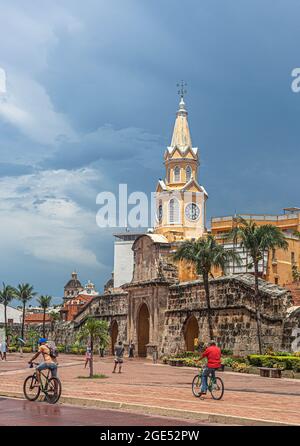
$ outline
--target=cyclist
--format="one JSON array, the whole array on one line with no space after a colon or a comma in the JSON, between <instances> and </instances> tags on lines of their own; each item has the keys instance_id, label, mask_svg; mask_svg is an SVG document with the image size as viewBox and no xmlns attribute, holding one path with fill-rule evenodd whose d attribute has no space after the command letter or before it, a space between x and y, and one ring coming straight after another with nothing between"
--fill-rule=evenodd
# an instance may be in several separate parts
<instances>
[{"instance_id":1,"label":"cyclist","mask_svg":"<svg viewBox=\"0 0 300 446\"><path fill-rule=\"evenodd\" d=\"M207 360L207 364L203 371L202 376L201 394L199 395L205 395L207 392L208 385L207 380L208 376L211 374L214 379L215 377L215 370L219 368L221 365L221 351L219 347L217 347L215 340L211 340L208 345L209 345L205 350L201 357L201 359L205 358L206 356Z\"/></svg>"},{"instance_id":2,"label":"cyclist","mask_svg":"<svg viewBox=\"0 0 300 446\"><path fill-rule=\"evenodd\" d=\"M47 344L47 339L45 338L40 338L38 342L39 343L39 347L38 351L31 359L31 360L27 363L32 364L35 359L41 354L42 354L43 358L43 362L42 362L36 367L38 382L39 380L39 384L41 384L40 375L41 370L50 369L51 371L52 377L56 377L57 375L57 365L55 361L51 356L51 352L50 348Z\"/></svg>"}]
</instances>

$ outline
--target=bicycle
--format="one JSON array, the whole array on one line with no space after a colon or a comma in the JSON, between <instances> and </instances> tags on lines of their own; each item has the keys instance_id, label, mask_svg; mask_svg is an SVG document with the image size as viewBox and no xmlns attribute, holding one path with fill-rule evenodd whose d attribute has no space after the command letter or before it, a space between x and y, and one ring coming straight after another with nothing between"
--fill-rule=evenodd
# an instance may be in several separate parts
<instances>
[{"instance_id":1,"label":"bicycle","mask_svg":"<svg viewBox=\"0 0 300 446\"><path fill-rule=\"evenodd\" d=\"M208 390L210 391L211 395L214 400L219 400L223 397L224 391L224 384L221 378L217 377L213 378L210 373L208 377ZM200 397L201 393L202 377L203 368L199 366L198 374L193 378L192 385L192 392L195 397Z\"/></svg>"},{"instance_id":2,"label":"bicycle","mask_svg":"<svg viewBox=\"0 0 300 446\"><path fill-rule=\"evenodd\" d=\"M35 371L33 375L29 375L25 380L23 386L23 391L26 399L30 401L36 401L39 397L41 390L45 395L45 400L51 404L55 404L59 399L61 395L62 387L59 378L50 376L51 374L51 370L46 368L46 373L43 373L43 371L40 371L40 384L37 377L37 372ZM31 363L30 368L34 365L40 365L37 363Z\"/></svg>"}]
</instances>

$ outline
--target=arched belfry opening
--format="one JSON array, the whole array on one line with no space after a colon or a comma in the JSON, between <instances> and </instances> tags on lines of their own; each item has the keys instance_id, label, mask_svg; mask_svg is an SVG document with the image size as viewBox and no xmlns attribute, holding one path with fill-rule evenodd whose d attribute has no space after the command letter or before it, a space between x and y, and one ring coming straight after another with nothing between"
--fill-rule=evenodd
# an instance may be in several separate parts
<instances>
[{"instance_id":1,"label":"arched belfry opening","mask_svg":"<svg viewBox=\"0 0 300 446\"><path fill-rule=\"evenodd\" d=\"M111 351L112 355L114 355L114 351L115 347L118 337L118 324L116 320L113 320L111 324L110 335L111 333Z\"/></svg>"},{"instance_id":2,"label":"arched belfry opening","mask_svg":"<svg viewBox=\"0 0 300 446\"><path fill-rule=\"evenodd\" d=\"M194 342L195 338L199 338L199 326L197 320L194 315L191 315L187 320L184 327L184 335L185 341L186 351L194 351Z\"/></svg>"},{"instance_id":3,"label":"arched belfry opening","mask_svg":"<svg viewBox=\"0 0 300 446\"><path fill-rule=\"evenodd\" d=\"M144 302L139 309L138 318L137 323L138 321L137 327L138 349L138 355L144 357L148 356L147 355L147 344L149 343L150 321L150 316L149 311L147 306Z\"/></svg>"}]
</instances>

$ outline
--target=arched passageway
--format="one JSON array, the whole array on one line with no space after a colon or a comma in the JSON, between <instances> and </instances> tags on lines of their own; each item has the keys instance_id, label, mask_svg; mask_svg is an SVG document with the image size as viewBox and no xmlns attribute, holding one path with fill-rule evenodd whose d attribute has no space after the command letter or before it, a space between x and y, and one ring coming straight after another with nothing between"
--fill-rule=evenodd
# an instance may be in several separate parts
<instances>
[{"instance_id":1,"label":"arched passageway","mask_svg":"<svg viewBox=\"0 0 300 446\"><path fill-rule=\"evenodd\" d=\"M139 311L138 316L137 332L138 344L138 355L144 357L147 355L147 349L146 345L149 343L149 339L150 323L149 321L150 317L148 308L146 304L142 304Z\"/></svg>"},{"instance_id":2,"label":"arched passageway","mask_svg":"<svg viewBox=\"0 0 300 446\"><path fill-rule=\"evenodd\" d=\"M193 314L186 322L184 329L184 334L186 349L188 351L194 351L194 342L195 338L199 338L199 326L197 320Z\"/></svg>"}]
</instances>

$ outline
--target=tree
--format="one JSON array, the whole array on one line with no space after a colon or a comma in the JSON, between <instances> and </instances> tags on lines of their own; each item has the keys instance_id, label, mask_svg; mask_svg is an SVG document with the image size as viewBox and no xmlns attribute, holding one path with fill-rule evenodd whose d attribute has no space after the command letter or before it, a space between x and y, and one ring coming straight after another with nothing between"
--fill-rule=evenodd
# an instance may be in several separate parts
<instances>
[{"instance_id":1,"label":"tree","mask_svg":"<svg viewBox=\"0 0 300 446\"><path fill-rule=\"evenodd\" d=\"M90 378L94 377L93 376L93 352L94 346L96 341L98 341L100 345L107 345L109 337L109 326L107 321L103 320L98 320L90 316L86 321L78 333L77 338L80 341L89 341L90 346L91 350L90 373Z\"/></svg>"},{"instance_id":2,"label":"tree","mask_svg":"<svg viewBox=\"0 0 300 446\"><path fill-rule=\"evenodd\" d=\"M4 306L4 315L5 333L5 337L7 343L8 330L7 323L7 307L11 301L15 298L15 290L12 286L8 285L6 285L3 281L3 286L1 291L0 289L0 301Z\"/></svg>"},{"instance_id":3,"label":"tree","mask_svg":"<svg viewBox=\"0 0 300 446\"><path fill-rule=\"evenodd\" d=\"M22 283L18 285L18 286L15 290L15 294L18 300L22 301L22 319L21 334L21 338L24 339L24 331L25 317L26 305L36 294L33 290L33 286L27 283Z\"/></svg>"},{"instance_id":4,"label":"tree","mask_svg":"<svg viewBox=\"0 0 300 446\"><path fill-rule=\"evenodd\" d=\"M294 233L294 235L300 239L300 231L295 230Z\"/></svg>"},{"instance_id":5,"label":"tree","mask_svg":"<svg viewBox=\"0 0 300 446\"><path fill-rule=\"evenodd\" d=\"M39 333L35 330L36 329L30 328L27 333L27 337L28 341L32 347L32 350L35 351L36 351L36 348L39 337Z\"/></svg>"},{"instance_id":6,"label":"tree","mask_svg":"<svg viewBox=\"0 0 300 446\"><path fill-rule=\"evenodd\" d=\"M240 257L236 252L230 249L225 249L223 245L217 243L217 242L213 235L209 235L206 237L200 238L195 241L185 241L178 249L174 256L174 260L185 260L194 264L195 265L197 274L202 276L204 284L207 308L209 335L212 340L214 338L212 322L210 296L209 279L212 268L215 267L221 268L222 272L231 260L239 264L240 262Z\"/></svg>"},{"instance_id":7,"label":"tree","mask_svg":"<svg viewBox=\"0 0 300 446\"><path fill-rule=\"evenodd\" d=\"M269 224L258 226L255 222L246 220L241 217L237 217L236 221L236 225L228 235L228 239L232 239L247 251L252 260L253 264L248 265L249 268L253 266L255 279L255 290L254 299L257 327L257 333L259 348L259 353L262 354L261 323L260 305L259 286L258 280L259 278L259 262L264 259L264 254L270 250L279 249L287 250L288 244L282 231L275 226Z\"/></svg>"},{"instance_id":8,"label":"tree","mask_svg":"<svg viewBox=\"0 0 300 446\"><path fill-rule=\"evenodd\" d=\"M37 300L39 304L43 309L43 337L45 337L45 324L46 312L47 308L49 308L52 298L52 296L46 295L41 295Z\"/></svg>"}]
</instances>

